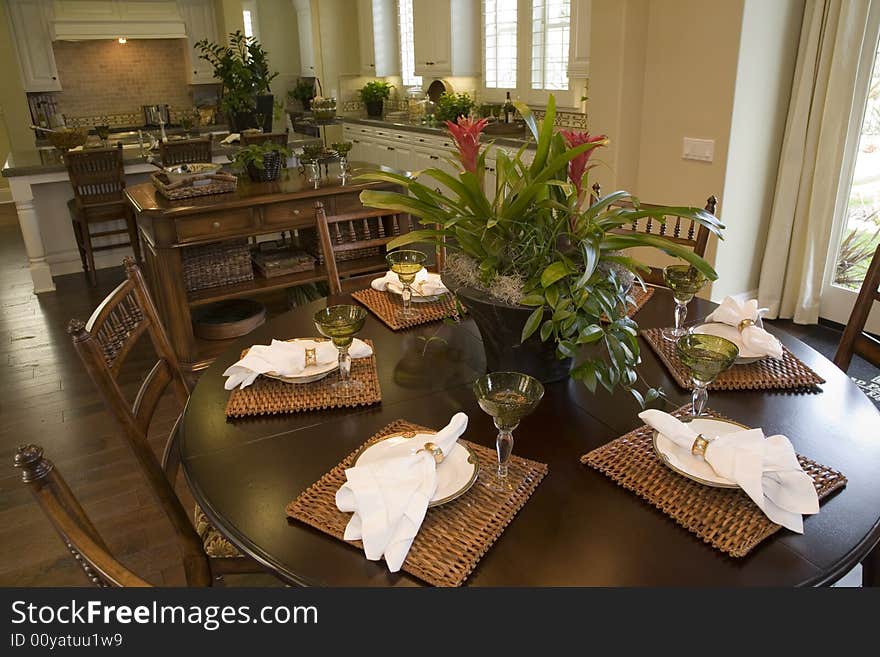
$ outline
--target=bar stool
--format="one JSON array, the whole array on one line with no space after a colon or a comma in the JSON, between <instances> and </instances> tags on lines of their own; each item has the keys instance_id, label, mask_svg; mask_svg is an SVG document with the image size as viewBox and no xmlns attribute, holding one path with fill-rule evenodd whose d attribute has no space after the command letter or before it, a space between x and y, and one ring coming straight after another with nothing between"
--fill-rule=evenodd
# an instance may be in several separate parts
<instances>
[{"instance_id":1,"label":"bar stool","mask_svg":"<svg viewBox=\"0 0 880 657\"><path fill-rule=\"evenodd\" d=\"M212 163L212 147L210 138L194 138L160 143L160 154L163 167L167 167L187 163Z\"/></svg>"},{"instance_id":2,"label":"bar stool","mask_svg":"<svg viewBox=\"0 0 880 657\"><path fill-rule=\"evenodd\" d=\"M64 156L74 196L68 203L73 228L85 273L91 285L97 285L94 258L94 252L116 248L127 245L131 246L137 260L141 261L141 252L134 213L123 192L125 185L122 144L116 147L67 152ZM124 234L129 236L129 242L93 246L92 239ZM125 228L112 228L92 232L90 226L94 224L104 224L114 221L125 221Z\"/></svg>"}]
</instances>

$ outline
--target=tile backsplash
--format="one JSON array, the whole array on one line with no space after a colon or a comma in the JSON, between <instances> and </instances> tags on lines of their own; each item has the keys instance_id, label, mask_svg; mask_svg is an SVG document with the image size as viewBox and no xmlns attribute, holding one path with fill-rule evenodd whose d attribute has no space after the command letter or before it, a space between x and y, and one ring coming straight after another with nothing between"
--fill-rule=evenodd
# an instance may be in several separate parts
<instances>
[{"instance_id":1,"label":"tile backsplash","mask_svg":"<svg viewBox=\"0 0 880 657\"><path fill-rule=\"evenodd\" d=\"M104 40L71 42L57 41L52 44L63 90L54 95L58 113L63 113L71 123L93 124L103 122L113 125L139 125L144 121L140 105L155 104L167 104L174 108L189 108L193 102L186 74L186 39L131 39L125 44Z\"/></svg>"}]
</instances>

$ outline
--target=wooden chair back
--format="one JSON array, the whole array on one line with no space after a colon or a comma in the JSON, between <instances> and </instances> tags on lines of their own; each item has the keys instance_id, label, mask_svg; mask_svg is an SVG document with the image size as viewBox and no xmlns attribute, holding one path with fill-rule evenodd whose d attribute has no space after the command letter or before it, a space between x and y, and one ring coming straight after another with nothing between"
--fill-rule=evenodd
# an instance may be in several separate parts
<instances>
[{"instance_id":1,"label":"wooden chair back","mask_svg":"<svg viewBox=\"0 0 880 657\"><path fill-rule=\"evenodd\" d=\"M166 167L187 163L212 163L212 145L210 137L171 141L160 143L160 153L162 165Z\"/></svg>"},{"instance_id":2,"label":"wooden chair back","mask_svg":"<svg viewBox=\"0 0 880 657\"><path fill-rule=\"evenodd\" d=\"M246 146L254 144L262 145L267 141L287 148L289 136L287 132L278 132L276 133L242 133L240 137L241 146Z\"/></svg>"},{"instance_id":3,"label":"wooden chair back","mask_svg":"<svg viewBox=\"0 0 880 657\"><path fill-rule=\"evenodd\" d=\"M388 213L388 211L369 208L334 216L327 216L320 200L316 205L317 231L327 270L331 294L339 294L342 290L343 284L341 272L348 278L358 278L358 276L385 270L387 266L384 259L385 245L394 238L413 229L412 217L407 214ZM362 258L356 267L348 267L338 255L342 253L374 248L380 248L381 254L364 262Z\"/></svg>"},{"instance_id":4,"label":"wooden chair back","mask_svg":"<svg viewBox=\"0 0 880 657\"><path fill-rule=\"evenodd\" d=\"M876 366L880 367L880 340L866 333L864 329L869 315L875 302L880 301L880 253L880 245L877 246L849 319L843 333L833 362L846 373L854 354L858 354Z\"/></svg>"},{"instance_id":5,"label":"wooden chair back","mask_svg":"<svg viewBox=\"0 0 880 657\"><path fill-rule=\"evenodd\" d=\"M125 179L122 144L115 147L95 149L85 149L81 151L69 151L64 156L69 178L73 189L76 203L79 208L84 208L124 202L123 191L125 187Z\"/></svg>"},{"instance_id":6,"label":"wooden chair back","mask_svg":"<svg viewBox=\"0 0 880 657\"><path fill-rule=\"evenodd\" d=\"M127 277L97 308L87 322L72 319L67 330L89 375L98 389L108 409L117 421L157 500L169 518L181 543L186 574L191 586L210 582L209 564L200 540L173 487L179 461L176 442L177 424L172 431L161 463L156 457L148 441L149 426L159 401L169 386L182 408L188 400L190 388L163 327L140 270L131 258L124 260ZM158 359L143 381L133 403L129 403L118 381L121 368L134 345L144 334L148 335Z\"/></svg>"},{"instance_id":7,"label":"wooden chair back","mask_svg":"<svg viewBox=\"0 0 880 657\"><path fill-rule=\"evenodd\" d=\"M637 232L652 235L662 236L675 243L692 248L695 253L701 257L705 256L707 246L710 233L709 229L689 219L673 214L667 214L664 223L653 217L642 218L628 227L621 227L614 231L622 234ZM656 267L650 267L649 273L643 277L646 282L656 285L664 285L662 268ZM717 208L717 198L714 194L707 198L704 208L708 213L714 215ZM601 198L601 188L598 182L592 186L593 193L591 203ZM611 207L633 208L634 204L628 200L614 203ZM640 203L638 207L648 209L660 207L654 204Z\"/></svg>"},{"instance_id":8,"label":"wooden chair back","mask_svg":"<svg viewBox=\"0 0 880 657\"><path fill-rule=\"evenodd\" d=\"M52 462L45 458L41 447L32 444L18 447L14 460L14 466L20 469L22 479L74 558L78 563L91 583L100 587L149 587L148 583L121 564L111 553L63 478Z\"/></svg>"}]
</instances>

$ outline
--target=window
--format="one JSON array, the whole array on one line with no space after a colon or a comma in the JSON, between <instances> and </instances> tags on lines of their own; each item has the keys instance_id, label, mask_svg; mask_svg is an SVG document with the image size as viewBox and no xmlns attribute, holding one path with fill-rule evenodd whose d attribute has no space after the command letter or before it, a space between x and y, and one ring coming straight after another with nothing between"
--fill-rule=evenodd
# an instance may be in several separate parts
<instances>
[{"instance_id":1,"label":"window","mask_svg":"<svg viewBox=\"0 0 880 657\"><path fill-rule=\"evenodd\" d=\"M259 39L259 29L257 19L257 14L255 4L255 2L242 2L242 14L244 33L246 37Z\"/></svg>"},{"instance_id":2,"label":"window","mask_svg":"<svg viewBox=\"0 0 880 657\"><path fill-rule=\"evenodd\" d=\"M413 0L399 0L398 6L399 29L402 83L404 87L417 86L422 86L422 76L415 75L414 33L413 22Z\"/></svg>"},{"instance_id":3,"label":"window","mask_svg":"<svg viewBox=\"0 0 880 657\"><path fill-rule=\"evenodd\" d=\"M570 0L532 0L532 46L531 89L536 90L569 90L568 65L570 26Z\"/></svg>"},{"instance_id":4,"label":"window","mask_svg":"<svg viewBox=\"0 0 880 657\"><path fill-rule=\"evenodd\" d=\"M491 89L516 89L517 82L517 0L484 0L484 45L485 87Z\"/></svg>"}]
</instances>

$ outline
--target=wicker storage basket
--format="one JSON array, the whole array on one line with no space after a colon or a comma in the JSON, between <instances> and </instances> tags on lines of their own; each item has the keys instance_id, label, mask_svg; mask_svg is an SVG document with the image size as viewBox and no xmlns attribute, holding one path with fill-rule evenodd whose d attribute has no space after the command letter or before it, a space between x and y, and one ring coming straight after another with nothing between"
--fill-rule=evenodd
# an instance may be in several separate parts
<instances>
[{"instance_id":1,"label":"wicker storage basket","mask_svg":"<svg viewBox=\"0 0 880 657\"><path fill-rule=\"evenodd\" d=\"M241 239L184 248L181 253L185 288L190 292L207 288L236 283L255 279L248 239Z\"/></svg>"}]
</instances>

